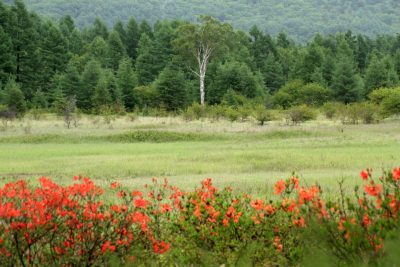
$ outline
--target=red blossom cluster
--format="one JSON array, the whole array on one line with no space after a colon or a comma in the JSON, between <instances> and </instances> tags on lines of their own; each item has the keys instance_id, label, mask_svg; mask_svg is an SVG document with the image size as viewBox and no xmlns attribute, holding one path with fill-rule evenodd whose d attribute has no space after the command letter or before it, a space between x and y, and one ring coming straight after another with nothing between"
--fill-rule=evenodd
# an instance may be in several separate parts
<instances>
[{"instance_id":1,"label":"red blossom cluster","mask_svg":"<svg viewBox=\"0 0 400 267\"><path fill-rule=\"evenodd\" d=\"M219 191L209 179L204 180L199 188L191 192L185 192L176 187L169 185L167 180L160 181L154 177L152 185L145 186L143 191L128 191L119 182L111 182L110 189L118 196L112 204L104 195L105 190L97 186L87 177L74 177L74 183L69 186L61 186L44 177L39 179L40 185L34 188L22 180L4 185L0 190L0 262L10 265L32 266L40 264L68 266L83 265L99 265L107 262L111 255L117 256L123 265L131 260L142 261L159 258L159 254L164 254L162 259L166 260L169 251L188 251L198 248L212 251L229 262L229 257L253 242L261 244L254 253L254 260L263 266L273 260L284 265L299 259L298 253L292 250L304 243L302 235L307 229L316 223L330 234L325 236L334 251L340 251L339 257L354 256L361 249L364 255L370 251L372 255L378 255L384 248L384 239L388 232L398 227L400 204L400 168L396 168L374 181L371 169L363 170L360 175L365 184L362 197L356 189L356 201L344 200L344 194L337 200L323 200L320 186L302 186L296 175L286 180L280 180L274 185L275 193L274 199L253 198L247 194L237 195L229 187Z\"/></svg>"},{"instance_id":2,"label":"red blossom cluster","mask_svg":"<svg viewBox=\"0 0 400 267\"><path fill-rule=\"evenodd\" d=\"M155 240L149 231L147 226L151 219L146 213L147 202L141 198L135 198L131 203L117 204L105 203L101 200L104 190L96 186L89 178L81 177L74 177L75 183L70 186L60 186L45 177L39 178L40 186L35 189L31 189L24 180L6 184L0 191L0 262L30 266L39 264L81 265L92 265L101 262L106 253L124 253L134 247L149 243L155 245L154 253L165 253L168 249L168 244ZM116 189L120 185L116 183L112 183L111 188Z\"/></svg>"}]
</instances>

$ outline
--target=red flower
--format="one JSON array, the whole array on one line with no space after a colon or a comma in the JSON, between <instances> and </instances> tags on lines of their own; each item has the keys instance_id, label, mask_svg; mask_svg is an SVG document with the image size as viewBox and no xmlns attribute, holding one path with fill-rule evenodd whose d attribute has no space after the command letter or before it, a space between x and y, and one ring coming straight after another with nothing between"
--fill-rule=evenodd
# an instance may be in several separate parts
<instances>
[{"instance_id":1,"label":"red flower","mask_svg":"<svg viewBox=\"0 0 400 267\"><path fill-rule=\"evenodd\" d=\"M305 221L303 217L302 217L298 219L293 221L293 224L298 227L305 227Z\"/></svg>"},{"instance_id":2,"label":"red flower","mask_svg":"<svg viewBox=\"0 0 400 267\"><path fill-rule=\"evenodd\" d=\"M367 227L371 224L371 220L367 214L366 213L363 217L363 223L362 221L363 226Z\"/></svg>"},{"instance_id":3,"label":"red flower","mask_svg":"<svg viewBox=\"0 0 400 267\"><path fill-rule=\"evenodd\" d=\"M172 211L172 209L171 205L167 204L161 204L161 212L163 213Z\"/></svg>"},{"instance_id":4,"label":"red flower","mask_svg":"<svg viewBox=\"0 0 400 267\"><path fill-rule=\"evenodd\" d=\"M275 193L277 194L281 194L285 189L286 188L286 184L285 181L281 180L279 181L275 184L274 190L275 188Z\"/></svg>"},{"instance_id":5,"label":"red flower","mask_svg":"<svg viewBox=\"0 0 400 267\"><path fill-rule=\"evenodd\" d=\"M153 246L153 251L158 254L162 254L168 251L169 250L170 244L168 243L163 242L165 241L157 242L159 241L154 241Z\"/></svg>"},{"instance_id":6,"label":"red flower","mask_svg":"<svg viewBox=\"0 0 400 267\"><path fill-rule=\"evenodd\" d=\"M112 182L111 184L111 188L114 189L115 189L119 187L120 187L120 183L118 182Z\"/></svg>"},{"instance_id":7,"label":"red flower","mask_svg":"<svg viewBox=\"0 0 400 267\"><path fill-rule=\"evenodd\" d=\"M395 168L394 170L393 168L392 174L393 180L397 181L400 180L400 168Z\"/></svg>"},{"instance_id":8,"label":"red flower","mask_svg":"<svg viewBox=\"0 0 400 267\"><path fill-rule=\"evenodd\" d=\"M251 205L253 209L254 208L256 210L262 210L264 206L264 202L261 200L255 200L251 201Z\"/></svg>"},{"instance_id":9,"label":"red flower","mask_svg":"<svg viewBox=\"0 0 400 267\"><path fill-rule=\"evenodd\" d=\"M366 193L370 195L371 196L377 196L381 193L382 189L382 186L378 184L379 185L375 185L374 182L372 182L368 185L365 185L364 189Z\"/></svg>"},{"instance_id":10,"label":"red flower","mask_svg":"<svg viewBox=\"0 0 400 267\"><path fill-rule=\"evenodd\" d=\"M363 180L368 180L369 176L369 173L366 171L364 170L360 172L360 175Z\"/></svg>"},{"instance_id":11,"label":"red flower","mask_svg":"<svg viewBox=\"0 0 400 267\"><path fill-rule=\"evenodd\" d=\"M134 202L136 208L141 208L146 209L148 204L148 201L144 200L146 199L138 198L140 199L135 199Z\"/></svg>"},{"instance_id":12,"label":"red flower","mask_svg":"<svg viewBox=\"0 0 400 267\"><path fill-rule=\"evenodd\" d=\"M112 252L113 252L117 249L116 248L113 244L112 246L110 241L106 241L102 246L101 250L102 250L103 253L106 253L107 251L108 250Z\"/></svg>"}]
</instances>

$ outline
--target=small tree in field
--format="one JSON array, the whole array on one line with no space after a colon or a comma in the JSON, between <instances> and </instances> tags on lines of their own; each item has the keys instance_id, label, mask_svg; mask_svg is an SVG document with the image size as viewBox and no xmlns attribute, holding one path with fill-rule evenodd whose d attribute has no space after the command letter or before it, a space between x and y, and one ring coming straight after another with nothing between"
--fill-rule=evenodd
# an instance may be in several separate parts
<instances>
[{"instance_id":1,"label":"small tree in field","mask_svg":"<svg viewBox=\"0 0 400 267\"><path fill-rule=\"evenodd\" d=\"M200 101L201 105L205 105L205 80L207 68L211 60L223 54L229 50L232 45L233 36L233 32L232 28L229 24L223 23L212 17L208 16L200 16L200 24L185 24L179 27L177 34L178 38L174 40L174 46L177 52L192 66L196 66L196 70L191 70L199 77L200 87Z\"/></svg>"},{"instance_id":2,"label":"small tree in field","mask_svg":"<svg viewBox=\"0 0 400 267\"><path fill-rule=\"evenodd\" d=\"M64 121L68 129L70 128L72 122L74 122L75 128L77 125L76 121L77 122L75 114L76 108L76 101L75 97L69 97L66 102L64 109L63 115Z\"/></svg>"}]
</instances>

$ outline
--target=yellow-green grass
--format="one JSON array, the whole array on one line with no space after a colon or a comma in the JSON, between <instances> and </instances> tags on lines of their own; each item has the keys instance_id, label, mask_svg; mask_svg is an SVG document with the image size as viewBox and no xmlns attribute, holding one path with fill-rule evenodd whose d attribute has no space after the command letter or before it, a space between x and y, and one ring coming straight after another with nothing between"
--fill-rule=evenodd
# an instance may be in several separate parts
<instances>
[{"instance_id":1,"label":"yellow-green grass","mask_svg":"<svg viewBox=\"0 0 400 267\"><path fill-rule=\"evenodd\" d=\"M83 175L91 177L99 184L105 184L112 180L119 180L128 187L140 187L149 182L151 177L168 177L172 183L185 188L194 188L203 178L212 177L218 186L231 186L239 190L254 194L261 195L272 190L272 185L277 179L286 178L294 171L308 183L317 182L323 186L328 194L337 194L337 181L345 179L346 190L350 190L359 180L358 174L361 169L372 166L378 175L383 168L389 168L400 165L400 125L398 121L385 122L380 124L345 126L321 119L298 126L288 126L282 121L274 122L262 127L251 121L231 123L226 121L212 122L206 121L185 122L179 118L141 118L132 122L126 117L122 117L107 125L101 118L91 117L83 117L78 128L66 129L61 120L48 115L45 119L35 121L28 118L14 122L0 133L0 175L8 179L23 178L34 179L43 175L48 176L62 183L69 183L74 175Z\"/></svg>"}]
</instances>

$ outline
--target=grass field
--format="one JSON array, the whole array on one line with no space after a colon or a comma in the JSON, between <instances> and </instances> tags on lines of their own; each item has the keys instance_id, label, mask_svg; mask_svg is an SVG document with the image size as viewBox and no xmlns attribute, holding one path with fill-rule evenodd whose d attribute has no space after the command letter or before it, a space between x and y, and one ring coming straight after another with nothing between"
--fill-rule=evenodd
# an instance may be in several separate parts
<instances>
[{"instance_id":1,"label":"grass field","mask_svg":"<svg viewBox=\"0 0 400 267\"><path fill-rule=\"evenodd\" d=\"M252 122L202 121L186 122L178 118L155 118L141 117L132 122L126 117L122 117L108 124L98 117L85 117L80 120L78 128L66 129L61 121L49 115L38 122L28 118L13 122L0 132L0 176L10 179L19 178L37 178L43 175L51 177L58 181L69 182L71 177L79 174L91 177L100 184L112 180L119 180L129 187L139 187L148 182L151 177L168 177L172 183L185 188L194 188L203 178L212 177L218 186L230 186L254 194L263 194L273 189L271 185L278 179L289 177L294 170L309 183L317 181L331 194L337 191L337 181L344 179L348 189L360 181L358 175L360 170L370 166L379 174L382 168L389 168L400 165L400 127L399 120L372 125L344 125L322 119L297 126L288 126L283 122L274 122L262 127Z\"/></svg>"}]
</instances>

